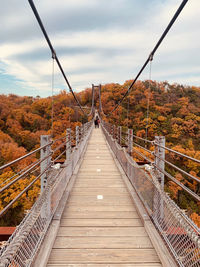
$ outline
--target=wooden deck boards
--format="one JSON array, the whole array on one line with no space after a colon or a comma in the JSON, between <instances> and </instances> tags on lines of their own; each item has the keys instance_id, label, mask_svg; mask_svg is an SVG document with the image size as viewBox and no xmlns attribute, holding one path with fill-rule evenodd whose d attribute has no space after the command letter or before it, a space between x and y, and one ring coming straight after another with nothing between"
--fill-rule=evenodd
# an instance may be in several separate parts
<instances>
[{"instance_id":1,"label":"wooden deck boards","mask_svg":"<svg viewBox=\"0 0 200 267\"><path fill-rule=\"evenodd\" d=\"M162 266L157 255L137 213L133 203L121 178L121 176L110 153L100 129L94 129L87 148L77 179L62 216L60 227L52 250L48 262L47 267L57 267L70 266L83 267L90 266L98 267L109 266L126 267L130 266L137 267L160 267Z\"/></svg>"}]
</instances>

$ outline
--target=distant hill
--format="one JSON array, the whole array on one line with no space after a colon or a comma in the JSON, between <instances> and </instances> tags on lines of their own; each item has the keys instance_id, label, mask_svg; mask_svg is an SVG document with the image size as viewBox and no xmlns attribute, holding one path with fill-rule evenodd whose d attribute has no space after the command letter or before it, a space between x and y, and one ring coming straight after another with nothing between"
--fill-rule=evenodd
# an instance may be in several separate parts
<instances>
[{"instance_id":1,"label":"distant hill","mask_svg":"<svg viewBox=\"0 0 200 267\"><path fill-rule=\"evenodd\" d=\"M176 150L195 158L200 159L200 87L191 87L178 84L170 84L167 82L145 81L138 81L135 85L130 94L123 102L122 104L112 115L105 118L109 122L133 129L136 136L145 137L145 133L147 122L147 104L149 98L148 139L153 140L155 135L164 135L166 138L166 145ZM52 122L52 102L53 104L53 137L58 138L65 135L66 128L70 127L75 128L75 126L87 121L87 117L82 114L74 101L71 94L61 91L58 95L54 96L53 101L51 97L44 98L22 97L14 95L0 95L0 166L40 146L40 135L45 134L51 134ZM171 181L165 178L165 189L182 209L186 209L191 218L200 226L200 206L190 197ZM113 83L107 84L102 86L102 105L105 114L109 114L127 90L132 82L130 79L122 85ZM21 200L14 209L1 224L12 225L16 225L19 219L13 220L12 212L16 212L16 218L23 216L24 211L31 206L39 191L39 182L34 188L27 201ZM199 178L200 176L200 166L180 157L167 153L166 158L170 161L181 167L186 171ZM165 168L180 181L197 193L200 193L200 185L196 182L190 180L174 170L167 167ZM91 107L92 90L90 88L76 94L82 105L86 107ZM0 183L16 173L21 168L25 166L19 166L0 174ZM99 105L98 93L96 90L95 99L95 105L97 109ZM37 155L29 159L29 163L35 160ZM4 199L0 197L0 205L4 205ZM7 201L9 202L10 193L8 191L8 197Z\"/></svg>"}]
</instances>

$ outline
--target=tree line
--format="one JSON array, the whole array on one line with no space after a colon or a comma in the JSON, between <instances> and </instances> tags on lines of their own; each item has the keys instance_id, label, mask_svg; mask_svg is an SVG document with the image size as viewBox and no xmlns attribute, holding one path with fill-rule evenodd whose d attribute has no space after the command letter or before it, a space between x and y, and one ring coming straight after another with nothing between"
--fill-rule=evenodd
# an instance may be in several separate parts
<instances>
[{"instance_id":1,"label":"tree line","mask_svg":"<svg viewBox=\"0 0 200 267\"><path fill-rule=\"evenodd\" d=\"M121 106L109 116L104 119L114 124L133 129L135 135L146 138L146 126L147 128L147 136L149 140L153 140L156 135L164 135L166 139L166 146L189 156L200 159L200 88L192 86L185 86L178 84L171 84L166 81L162 82L149 80L137 82L127 98L123 101ZM74 128L88 120L87 116L83 115L76 105L72 96L65 91L61 91L57 96L45 98L11 95L0 95L0 165L7 163L39 147L41 135L52 134L54 139L65 136L66 128ZM165 190L169 193L171 197L195 222L200 228L200 204L198 203L171 181L165 178ZM20 198L4 218L0 220L0 225L17 225L24 215L30 208L39 194L40 190L40 182L38 181L29 192ZM103 108L105 114L109 114L125 93L129 87L132 81L128 80L123 85L113 83L102 85L101 100ZM165 154L167 159L199 179L200 175L200 165L169 152ZM22 178L14 187L14 185L0 196L0 210L19 192L19 190L25 187L28 181ZM17 173L18 171L36 160L40 156L36 154L16 166L7 169L0 173L0 184ZM200 193L200 187L198 182L189 179L182 174L166 165L166 170L180 181L186 186L198 194ZM82 106L90 108L92 100L92 91L90 87L76 94ZM95 95L95 105L97 109L99 105L98 93L96 90ZM147 111L148 102L149 102L148 119L147 123ZM53 106L53 123L52 120L52 104ZM34 180L34 176L28 178Z\"/></svg>"}]
</instances>

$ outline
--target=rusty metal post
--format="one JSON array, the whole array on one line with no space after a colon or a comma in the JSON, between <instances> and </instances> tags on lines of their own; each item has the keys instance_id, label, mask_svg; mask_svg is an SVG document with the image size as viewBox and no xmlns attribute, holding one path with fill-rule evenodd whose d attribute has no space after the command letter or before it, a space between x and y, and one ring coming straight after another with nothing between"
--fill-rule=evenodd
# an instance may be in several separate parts
<instances>
[{"instance_id":1,"label":"rusty metal post","mask_svg":"<svg viewBox=\"0 0 200 267\"><path fill-rule=\"evenodd\" d=\"M66 135L66 159L69 160L70 160L71 154L71 129L69 128L67 128Z\"/></svg>"},{"instance_id":2,"label":"rusty metal post","mask_svg":"<svg viewBox=\"0 0 200 267\"><path fill-rule=\"evenodd\" d=\"M128 129L128 152L131 156L133 149L133 130L132 129Z\"/></svg>"},{"instance_id":3,"label":"rusty metal post","mask_svg":"<svg viewBox=\"0 0 200 267\"><path fill-rule=\"evenodd\" d=\"M41 193L43 192L46 186L47 182L47 172L43 173L48 167L49 165L50 167L51 158L50 153L51 155L51 147L50 145L42 149L41 150L40 154L40 158L42 161L45 157L49 156L48 158L41 162L40 167L40 172L44 174L41 175ZM50 143L50 135L41 135L40 139L40 143L41 147L49 143Z\"/></svg>"}]
</instances>

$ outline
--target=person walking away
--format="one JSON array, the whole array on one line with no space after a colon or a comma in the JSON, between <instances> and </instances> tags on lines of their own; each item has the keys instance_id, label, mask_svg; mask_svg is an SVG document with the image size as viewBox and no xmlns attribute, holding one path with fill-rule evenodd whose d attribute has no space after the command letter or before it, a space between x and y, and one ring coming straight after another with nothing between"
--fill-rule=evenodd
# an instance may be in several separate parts
<instances>
[{"instance_id":1,"label":"person walking away","mask_svg":"<svg viewBox=\"0 0 200 267\"><path fill-rule=\"evenodd\" d=\"M95 128L98 128L98 120L96 119L94 120Z\"/></svg>"},{"instance_id":2,"label":"person walking away","mask_svg":"<svg viewBox=\"0 0 200 267\"><path fill-rule=\"evenodd\" d=\"M99 125L100 121L97 115L94 122L95 126L95 128L99 128Z\"/></svg>"}]
</instances>

